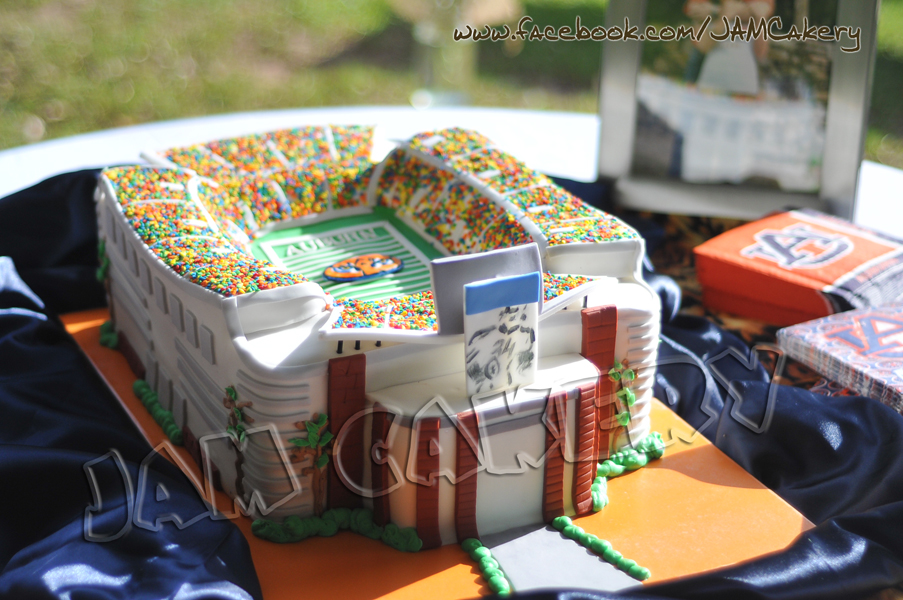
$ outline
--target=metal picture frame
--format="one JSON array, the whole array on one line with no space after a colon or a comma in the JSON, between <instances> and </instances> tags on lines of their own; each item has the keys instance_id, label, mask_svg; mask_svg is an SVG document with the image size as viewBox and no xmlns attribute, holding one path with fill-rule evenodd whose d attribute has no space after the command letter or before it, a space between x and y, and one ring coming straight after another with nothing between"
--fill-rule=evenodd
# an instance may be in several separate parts
<instances>
[{"instance_id":1,"label":"metal picture frame","mask_svg":"<svg viewBox=\"0 0 903 600\"><path fill-rule=\"evenodd\" d=\"M842 52L839 47L846 41L831 42L831 67L825 121L825 139L818 193L791 192L745 184L691 183L675 179L662 179L632 174L638 112L637 85L644 42L635 40L604 41L600 82L599 105L600 124L598 166L600 178L614 180L615 200L621 207L659 212L755 219L773 211L791 207L815 208L849 219L854 215L858 174L863 154L875 54L879 0L838 0L836 23L860 29L861 49L857 52ZM606 14L606 27L623 26L626 18L642 32L646 23L647 0L610 0Z\"/></svg>"}]
</instances>

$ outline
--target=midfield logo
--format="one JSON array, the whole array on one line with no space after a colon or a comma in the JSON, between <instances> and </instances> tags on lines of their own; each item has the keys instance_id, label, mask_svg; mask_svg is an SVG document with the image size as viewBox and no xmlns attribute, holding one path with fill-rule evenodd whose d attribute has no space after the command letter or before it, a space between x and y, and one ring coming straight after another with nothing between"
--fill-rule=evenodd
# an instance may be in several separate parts
<instances>
[{"instance_id":1,"label":"midfield logo","mask_svg":"<svg viewBox=\"0 0 903 600\"><path fill-rule=\"evenodd\" d=\"M858 354L874 358L895 359L903 359L903 319L897 319L881 316L863 316L856 319L854 325L827 335L827 339L838 339L854 347Z\"/></svg>"},{"instance_id":2,"label":"midfield logo","mask_svg":"<svg viewBox=\"0 0 903 600\"><path fill-rule=\"evenodd\" d=\"M741 255L751 258L760 258L771 261L788 270L818 268L832 263L849 254L854 248L853 241L842 235L819 231L806 224L795 224L780 230L765 229L755 234L756 243L742 250Z\"/></svg>"}]
</instances>

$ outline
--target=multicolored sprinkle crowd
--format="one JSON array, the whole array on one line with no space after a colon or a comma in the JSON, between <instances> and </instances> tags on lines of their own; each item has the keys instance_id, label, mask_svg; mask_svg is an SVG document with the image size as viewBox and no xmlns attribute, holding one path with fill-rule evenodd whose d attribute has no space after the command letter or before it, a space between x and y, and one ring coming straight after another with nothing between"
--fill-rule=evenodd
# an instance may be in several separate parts
<instances>
[{"instance_id":1,"label":"multicolored sprinkle crowd","mask_svg":"<svg viewBox=\"0 0 903 600\"><path fill-rule=\"evenodd\" d=\"M306 278L252 257L249 246L267 224L328 212L340 217L342 209L375 205L388 207L451 254L475 253L537 241L542 247L566 244L608 242L639 237L635 231L614 217L588 205L500 149L478 133L456 128L420 134L392 152L380 165L370 162L373 129L360 126L311 126L227 139L165 151L158 159L173 168L133 166L109 168L103 173L112 185L124 216L140 239L169 267L190 281L226 297L307 282ZM333 328L384 328L426 331L438 329L432 291L374 301L337 298L341 313ZM584 277L544 273L544 299L548 301L589 281Z\"/></svg>"}]
</instances>

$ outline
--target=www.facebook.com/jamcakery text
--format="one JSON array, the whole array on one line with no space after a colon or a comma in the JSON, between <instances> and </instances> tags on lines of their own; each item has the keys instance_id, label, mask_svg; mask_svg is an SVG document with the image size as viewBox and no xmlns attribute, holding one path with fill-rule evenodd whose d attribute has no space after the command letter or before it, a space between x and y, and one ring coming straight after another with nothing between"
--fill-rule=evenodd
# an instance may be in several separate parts
<instances>
[{"instance_id":1,"label":"www.facebook.com/jamcakery text","mask_svg":"<svg viewBox=\"0 0 903 600\"><path fill-rule=\"evenodd\" d=\"M804 19L802 27L792 26L784 33L781 17L775 16L765 19L749 19L745 22L736 17L731 24L726 16L721 19L721 27L712 27L713 19L709 16L697 26L679 25L675 27L647 25L641 33L638 27L629 23L625 17L624 25L590 27L582 23L581 17L577 16L573 27L566 25L556 28L550 25L542 27L534 23L531 17L525 16L518 22L517 29L513 31L507 24L495 29L486 24L482 29L463 24L464 31L456 27L453 34L455 41L503 41L509 39L535 41L677 41L689 39L697 43L706 35L717 42L763 39L776 42L801 41L839 42L843 36L853 43L853 47L841 46L840 50L847 53L858 52L861 48L861 28L839 25L810 25L808 19Z\"/></svg>"}]
</instances>

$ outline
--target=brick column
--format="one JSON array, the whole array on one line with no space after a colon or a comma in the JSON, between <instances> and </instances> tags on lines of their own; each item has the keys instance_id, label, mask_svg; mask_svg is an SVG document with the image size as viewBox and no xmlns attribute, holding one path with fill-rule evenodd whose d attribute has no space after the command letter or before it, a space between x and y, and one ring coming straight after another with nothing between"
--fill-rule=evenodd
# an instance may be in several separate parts
<instances>
[{"instance_id":1,"label":"brick column","mask_svg":"<svg viewBox=\"0 0 903 600\"><path fill-rule=\"evenodd\" d=\"M455 505L455 517L456 535L459 542L469 538L479 538L476 515L478 454L479 436L477 418L474 411L457 413L458 423L461 429L456 428ZM464 435L461 430L467 431L468 436Z\"/></svg>"},{"instance_id":2,"label":"brick column","mask_svg":"<svg viewBox=\"0 0 903 600\"><path fill-rule=\"evenodd\" d=\"M615 349L618 327L617 307L612 305L583 309L581 313L582 321L582 335L581 354L599 369L600 377L595 396L595 412L594 419L597 424L594 444L596 459L601 460L609 457L612 450L612 445L617 436L615 435L618 425L615 419L616 408L613 383L609 380L607 374L616 362Z\"/></svg>"},{"instance_id":3,"label":"brick column","mask_svg":"<svg viewBox=\"0 0 903 600\"><path fill-rule=\"evenodd\" d=\"M366 356L362 354L331 358L328 364L328 389L327 393L329 429L334 435L338 435L347 420L366 407L365 386ZM352 426L344 438L342 447L329 463L329 473L328 496L326 504L327 508L356 508L362 506L362 497L346 487L335 470L336 456L340 455L343 468L349 479L359 485L363 483L364 448L363 447L364 419L358 419Z\"/></svg>"},{"instance_id":4,"label":"brick column","mask_svg":"<svg viewBox=\"0 0 903 600\"><path fill-rule=\"evenodd\" d=\"M387 411L378 403L374 408L378 409L372 413L371 441L371 448L378 445L383 449L380 453L382 458L388 459L388 437L391 426L391 420ZM390 468L388 462L377 463L371 455L370 459L372 464L371 474L372 488L375 493L383 492L391 487L390 476ZM384 526L390 522L390 493L373 498L373 517L374 523L380 526Z\"/></svg>"},{"instance_id":5,"label":"brick column","mask_svg":"<svg viewBox=\"0 0 903 600\"><path fill-rule=\"evenodd\" d=\"M615 342L617 335L618 322L617 307L613 305L582 309L581 313L582 321L582 333L581 354L591 362L604 374L612 368L615 362Z\"/></svg>"},{"instance_id":6,"label":"brick column","mask_svg":"<svg viewBox=\"0 0 903 600\"><path fill-rule=\"evenodd\" d=\"M574 510L578 516L588 514L592 509L591 486L594 480L597 462L596 449L597 432L596 419L596 383L578 387L579 395L577 400L576 441L576 453L574 467L574 477L572 489Z\"/></svg>"},{"instance_id":7,"label":"brick column","mask_svg":"<svg viewBox=\"0 0 903 600\"><path fill-rule=\"evenodd\" d=\"M439 526L439 482L438 473L440 465L439 436L440 419L436 417L422 419L415 424L416 430L411 433L417 436L416 472L418 477L423 483L418 482L416 493L416 528L418 536L422 541L424 550L438 547L442 545ZM435 476L430 479L431 473Z\"/></svg>"},{"instance_id":8,"label":"brick column","mask_svg":"<svg viewBox=\"0 0 903 600\"><path fill-rule=\"evenodd\" d=\"M564 474L566 466L563 454L563 445L565 441L567 422L566 408L567 396L565 392L561 392L549 396L547 403L546 449L545 460L543 508L543 520L547 523L556 517L564 515Z\"/></svg>"}]
</instances>

